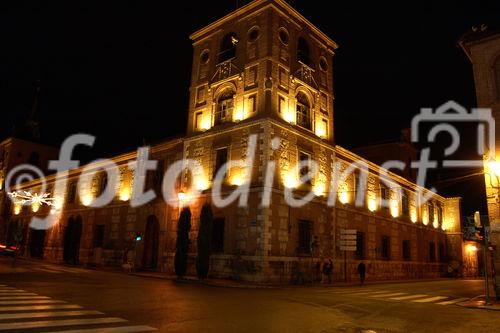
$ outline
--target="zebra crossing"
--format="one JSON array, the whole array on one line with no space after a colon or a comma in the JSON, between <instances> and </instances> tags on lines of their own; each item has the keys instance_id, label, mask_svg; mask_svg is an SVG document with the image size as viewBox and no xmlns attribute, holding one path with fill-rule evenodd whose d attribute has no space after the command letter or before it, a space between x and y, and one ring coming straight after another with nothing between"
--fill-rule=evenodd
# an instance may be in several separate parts
<instances>
[{"instance_id":1,"label":"zebra crossing","mask_svg":"<svg viewBox=\"0 0 500 333\"><path fill-rule=\"evenodd\" d=\"M23 332L27 330L31 332L49 332L46 330L53 330L59 333L63 332L70 333L121 333L144 332L156 331L157 329L149 326L141 325L127 325L128 320L117 317L109 317L99 311L83 309L82 306L75 304L69 304L65 301L55 300L47 296L38 295L34 293L3 285L0 285L0 332L6 331L19 332Z\"/></svg>"},{"instance_id":2,"label":"zebra crossing","mask_svg":"<svg viewBox=\"0 0 500 333\"><path fill-rule=\"evenodd\" d=\"M358 287L356 288L352 288L336 290L315 290L319 293L325 293L331 295L361 297L379 300L390 301L395 301L426 304L425 303L440 305L453 305L467 300L470 298L462 297L456 298L448 296L421 294L413 294L403 291L387 290L367 289L363 288L362 290Z\"/></svg>"}]
</instances>

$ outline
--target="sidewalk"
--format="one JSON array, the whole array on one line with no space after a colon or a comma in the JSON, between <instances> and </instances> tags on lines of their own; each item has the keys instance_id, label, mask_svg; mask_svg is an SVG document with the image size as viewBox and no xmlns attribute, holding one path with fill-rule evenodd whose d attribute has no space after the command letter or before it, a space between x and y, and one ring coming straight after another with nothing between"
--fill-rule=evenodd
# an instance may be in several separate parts
<instances>
[{"instance_id":1,"label":"sidewalk","mask_svg":"<svg viewBox=\"0 0 500 333\"><path fill-rule=\"evenodd\" d=\"M483 309L485 310L500 311L500 302L493 299L495 298L493 297L490 298L490 304L488 305L485 304L485 295L481 295L464 302L458 303L456 305L469 308Z\"/></svg>"}]
</instances>

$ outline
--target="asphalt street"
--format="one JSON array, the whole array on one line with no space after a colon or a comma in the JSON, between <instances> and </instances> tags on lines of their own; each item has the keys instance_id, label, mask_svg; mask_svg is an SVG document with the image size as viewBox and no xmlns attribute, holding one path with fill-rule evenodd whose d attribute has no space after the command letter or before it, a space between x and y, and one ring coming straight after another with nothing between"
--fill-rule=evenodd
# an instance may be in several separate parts
<instances>
[{"instance_id":1,"label":"asphalt street","mask_svg":"<svg viewBox=\"0 0 500 333\"><path fill-rule=\"evenodd\" d=\"M364 286L310 286L270 288L227 288L177 282L172 280L130 275L124 273L85 269L80 267L51 264L45 262L19 261L15 268L10 267L10 258L2 257L0 261L0 331L24 332L119 333L156 331L165 332L389 332L497 332L500 325L500 312L467 308L458 305L463 301L482 294L482 280L443 280L422 282L369 284Z\"/></svg>"}]
</instances>

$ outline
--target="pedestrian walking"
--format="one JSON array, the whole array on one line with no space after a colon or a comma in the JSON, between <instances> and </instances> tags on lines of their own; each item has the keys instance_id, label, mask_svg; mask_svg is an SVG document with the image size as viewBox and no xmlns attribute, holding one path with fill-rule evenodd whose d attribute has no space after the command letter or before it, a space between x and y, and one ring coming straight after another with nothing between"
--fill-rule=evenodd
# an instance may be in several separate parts
<instances>
[{"instance_id":1,"label":"pedestrian walking","mask_svg":"<svg viewBox=\"0 0 500 333\"><path fill-rule=\"evenodd\" d=\"M323 264L323 276L328 280L328 284L331 284L332 282L333 270L333 262L331 259L327 259L329 260Z\"/></svg>"},{"instance_id":2,"label":"pedestrian walking","mask_svg":"<svg viewBox=\"0 0 500 333\"><path fill-rule=\"evenodd\" d=\"M361 285L363 285L365 280L366 268L365 264L362 262L360 262L357 268L358 274L359 272L360 280Z\"/></svg>"}]
</instances>

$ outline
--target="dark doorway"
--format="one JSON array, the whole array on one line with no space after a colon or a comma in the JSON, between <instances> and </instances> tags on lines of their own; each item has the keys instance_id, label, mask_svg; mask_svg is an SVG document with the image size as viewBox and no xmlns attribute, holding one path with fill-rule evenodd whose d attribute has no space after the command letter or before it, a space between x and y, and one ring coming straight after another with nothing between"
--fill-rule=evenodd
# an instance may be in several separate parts
<instances>
[{"instance_id":1,"label":"dark doorway","mask_svg":"<svg viewBox=\"0 0 500 333\"><path fill-rule=\"evenodd\" d=\"M158 260L159 236L159 222L155 215L150 215L147 220L144 240L143 263L143 269L156 269Z\"/></svg>"},{"instance_id":2,"label":"dark doorway","mask_svg":"<svg viewBox=\"0 0 500 333\"><path fill-rule=\"evenodd\" d=\"M46 231L44 230L30 229L30 257L35 258L43 258L44 248L45 239Z\"/></svg>"},{"instance_id":3,"label":"dark doorway","mask_svg":"<svg viewBox=\"0 0 500 333\"><path fill-rule=\"evenodd\" d=\"M79 260L79 256L80 242L82 230L82 221L80 215L76 218L70 218L66 227L64 237L64 249L63 258L66 263L73 264L78 264Z\"/></svg>"}]
</instances>

